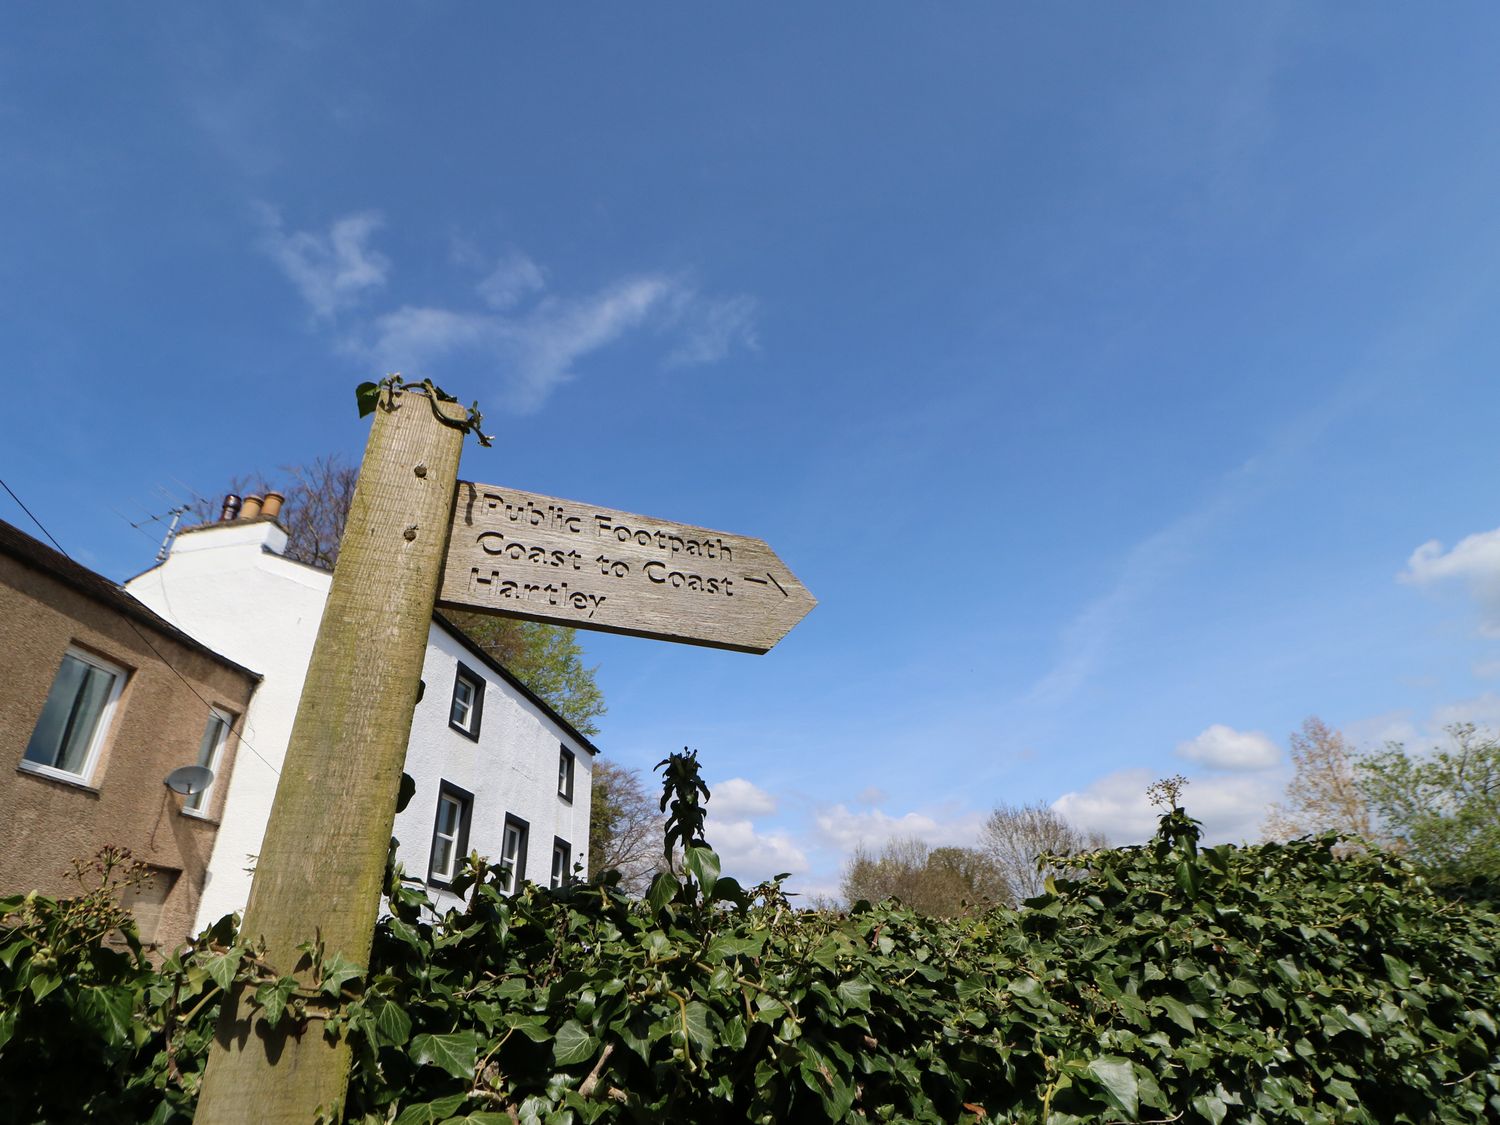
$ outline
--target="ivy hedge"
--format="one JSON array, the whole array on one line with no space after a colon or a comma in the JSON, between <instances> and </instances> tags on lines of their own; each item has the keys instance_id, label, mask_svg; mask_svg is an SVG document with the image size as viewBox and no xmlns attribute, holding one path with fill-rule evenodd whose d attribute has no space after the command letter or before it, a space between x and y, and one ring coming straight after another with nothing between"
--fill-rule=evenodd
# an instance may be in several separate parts
<instances>
[{"instance_id":1,"label":"ivy hedge","mask_svg":"<svg viewBox=\"0 0 1500 1125\"><path fill-rule=\"evenodd\" d=\"M155 970L134 947L107 949L98 938L122 919L102 888L77 899L0 898L0 1120L169 1122L190 1120L222 991L237 977L255 980L265 1020L298 1020L338 999L322 1033L349 1037L355 1058L344 1120L422 1125L445 1123L918 1121L1271 1123L1476 1122L1500 1120L1500 1036L1496 1025L1500 916L1438 892L1406 861L1381 853L1345 854L1333 836L1277 845L1199 847L1198 823L1174 808L1147 845L1093 853L1026 907L938 920L889 902L840 913L797 911L773 882L747 891L725 878L707 847L688 848L687 878L659 877L645 901L630 900L607 881L504 895L493 870L474 864L468 907L441 915L394 876L368 974L309 945L315 971L301 982L276 975L223 921Z\"/></svg>"}]
</instances>

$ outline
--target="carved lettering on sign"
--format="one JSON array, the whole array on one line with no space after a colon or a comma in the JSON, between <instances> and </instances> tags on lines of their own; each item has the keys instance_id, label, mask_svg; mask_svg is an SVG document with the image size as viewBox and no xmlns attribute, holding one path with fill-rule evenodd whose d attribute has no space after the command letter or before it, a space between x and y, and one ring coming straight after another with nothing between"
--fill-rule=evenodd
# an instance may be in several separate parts
<instances>
[{"instance_id":1,"label":"carved lettering on sign","mask_svg":"<svg viewBox=\"0 0 1500 1125\"><path fill-rule=\"evenodd\" d=\"M461 482L439 603L460 608L503 613L562 624L756 652L768 650L817 603L763 541L494 486Z\"/></svg>"}]
</instances>

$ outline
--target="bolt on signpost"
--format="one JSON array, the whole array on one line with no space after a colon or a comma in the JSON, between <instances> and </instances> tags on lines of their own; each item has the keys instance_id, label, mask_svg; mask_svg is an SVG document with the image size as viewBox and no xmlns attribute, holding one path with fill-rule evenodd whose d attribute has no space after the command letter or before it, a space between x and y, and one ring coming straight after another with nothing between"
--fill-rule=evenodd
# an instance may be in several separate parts
<instances>
[{"instance_id":1,"label":"bolt on signpost","mask_svg":"<svg viewBox=\"0 0 1500 1125\"><path fill-rule=\"evenodd\" d=\"M478 420L429 384L404 386L393 378L383 385L241 929L247 941L263 940L266 960L280 974L306 974L311 964L299 947L317 937L323 949L362 966L368 961L402 772L432 613L437 604L564 625L758 653L767 652L816 602L765 542L505 488L456 481L463 436ZM351 1054L342 1038L325 1036L321 1019L283 1020L272 1029L260 1017L249 986L241 984L227 998L211 1051L195 1121L203 1125L340 1119Z\"/></svg>"}]
</instances>

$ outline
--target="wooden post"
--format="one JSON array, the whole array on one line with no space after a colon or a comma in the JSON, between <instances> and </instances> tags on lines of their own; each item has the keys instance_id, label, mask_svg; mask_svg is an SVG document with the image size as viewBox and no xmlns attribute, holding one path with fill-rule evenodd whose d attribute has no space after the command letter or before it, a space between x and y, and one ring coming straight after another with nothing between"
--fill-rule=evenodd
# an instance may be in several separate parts
<instances>
[{"instance_id":1,"label":"wooden post","mask_svg":"<svg viewBox=\"0 0 1500 1125\"><path fill-rule=\"evenodd\" d=\"M463 435L463 408L419 392L382 390L256 870L242 930L247 939L264 939L268 962L280 974L305 975L308 963L296 948L320 935L326 952L367 966L401 775L449 529ZM286 1020L274 1031L258 1020L250 991L241 986L227 999L211 1050L195 1122L203 1125L286 1122L307 1125L320 1114L341 1121L351 1055L342 1040L330 1042L320 1019Z\"/></svg>"}]
</instances>

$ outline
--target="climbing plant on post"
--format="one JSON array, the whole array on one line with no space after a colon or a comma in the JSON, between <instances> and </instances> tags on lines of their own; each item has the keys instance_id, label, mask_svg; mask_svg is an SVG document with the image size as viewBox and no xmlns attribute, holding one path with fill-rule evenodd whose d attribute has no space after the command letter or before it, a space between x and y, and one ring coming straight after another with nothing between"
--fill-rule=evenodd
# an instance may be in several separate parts
<instances>
[{"instance_id":1,"label":"climbing plant on post","mask_svg":"<svg viewBox=\"0 0 1500 1125\"><path fill-rule=\"evenodd\" d=\"M203 1124L340 1120L349 1071L349 1049L342 1037L325 1034L323 1016L337 1009L344 991L358 986L370 949L422 664L449 533L463 437L479 425L477 411L464 409L429 383L408 385L395 377L359 388L361 413L374 417L349 517L258 861L242 932L248 942L264 944L263 959L280 976L273 984L237 985L222 1010L195 1120Z\"/></svg>"}]
</instances>

